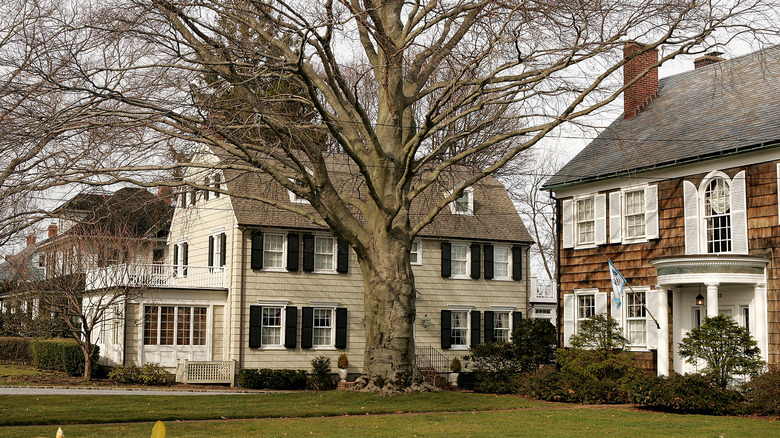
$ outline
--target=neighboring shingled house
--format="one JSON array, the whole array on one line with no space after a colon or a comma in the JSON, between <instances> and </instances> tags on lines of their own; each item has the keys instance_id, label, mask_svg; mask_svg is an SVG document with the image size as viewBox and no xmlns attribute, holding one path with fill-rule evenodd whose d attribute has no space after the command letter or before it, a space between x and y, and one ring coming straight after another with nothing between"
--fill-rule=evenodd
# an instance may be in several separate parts
<instances>
[{"instance_id":1,"label":"neighboring shingled house","mask_svg":"<svg viewBox=\"0 0 780 438\"><path fill-rule=\"evenodd\" d=\"M240 368L281 368L310 369L313 357L325 355L334 363L341 352L348 353L352 373L361 371L364 345L363 278L354 253L346 244L299 215L255 201L200 190L179 194L169 238L168 281L128 305L123 363L157 362L172 368L185 359L235 361ZM464 355L472 343L508 338L511 328L527 312L528 248L533 243L504 187L493 178L488 178L466 191L459 202L444 211L419 235L411 255L418 293L417 302L416 344L450 357ZM193 169L185 178L236 193L264 195L283 203L306 204L265 175L225 169L225 173ZM340 189L361 196L362 184L345 156L334 154L328 158L329 173L337 178ZM220 158L207 151L195 157L198 163L218 164ZM454 187L454 180L430 191L438 199Z\"/></svg>"},{"instance_id":2,"label":"neighboring shingled house","mask_svg":"<svg viewBox=\"0 0 780 438\"><path fill-rule=\"evenodd\" d=\"M624 117L620 117L544 185L557 199L559 308L562 340L565 345L584 318L607 311L618 320L633 350L660 374L693 371L677 354L679 342L688 331L699 325L705 316L728 315L751 331L768 363L780 363L780 279L774 266L779 262L780 233L778 191L780 179L780 48L775 47L727 61L714 52L696 60L696 69L657 81L657 70L626 91ZM634 289L625 291L620 309L611 297L611 285L606 259L610 258ZM625 70L626 82L657 60L657 52L650 51L629 61ZM632 56L637 46L628 46L625 55Z\"/></svg>"}]
</instances>

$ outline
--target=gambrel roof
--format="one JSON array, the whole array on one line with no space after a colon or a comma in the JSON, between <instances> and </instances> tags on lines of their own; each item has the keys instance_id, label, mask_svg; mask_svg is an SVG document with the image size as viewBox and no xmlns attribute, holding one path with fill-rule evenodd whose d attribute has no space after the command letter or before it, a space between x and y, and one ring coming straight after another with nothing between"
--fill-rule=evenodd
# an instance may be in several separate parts
<instances>
[{"instance_id":1,"label":"gambrel roof","mask_svg":"<svg viewBox=\"0 0 780 438\"><path fill-rule=\"evenodd\" d=\"M504 186L493 177L488 177L473 186L474 215L453 214L448 206L420 233L421 237L451 238L525 243L532 244L533 240L525 227ZM231 195L232 205L238 224L242 226L283 228L316 230L321 229L305 218L293 212L271 206L258 201ZM264 173L227 169L223 171L230 192L271 199L285 203L290 203L289 192ZM365 184L356 166L345 154L331 154L326 157L329 174L338 191L367 200ZM455 172L441 176L440 181L427 188L412 204L412 222L423 215L450 190L465 177ZM304 208L313 208L298 204Z\"/></svg>"},{"instance_id":2,"label":"gambrel roof","mask_svg":"<svg viewBox=\"0 0 780 438\"><path fill-rule=\"evenodd\" d=\"M593 141L544 184L543 188L551 189L654 169L780 145L780 45L757 52L704 67L659 80L658 96L632 119L618 118Z\"/></svg>"}]
</instances>

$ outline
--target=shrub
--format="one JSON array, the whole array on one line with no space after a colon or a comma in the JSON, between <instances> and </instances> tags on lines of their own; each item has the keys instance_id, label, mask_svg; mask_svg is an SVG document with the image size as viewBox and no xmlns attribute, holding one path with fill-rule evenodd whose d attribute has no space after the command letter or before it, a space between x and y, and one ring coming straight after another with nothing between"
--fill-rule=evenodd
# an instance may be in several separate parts
<instances>
[{"instance_id":1,"label":"shrub","mask_svg":"<svg viewBox=\"0 0 780 438\"><path fill-rule=\"evenodd\" d=\"M594 315L583 321L577 333L570 337L570 343L572 347L580 349L589 349L599 352L603 355L606 355L613 351L623 349L628 341L622 334L619 324L612 317L602 313L603 314Z\"/></svg>"},{"instance_id":2,"label":"shrub","mask_svg":"<svg viewBox=\"0 0 780 438\"><path fill-rule=\"evenodd\" d=\"M740 326L730 317L722 315L710 318L705 318L703 323L689 332L682 340L679 346L680 355L689 363L695 365L700 359L708 363L703 373L720 387L725 388L734 375L757 375L763 367L763 362L760 358L760 352L756 342L747 329Z\"/></svg>"},{"instance_id":3,"label":"shrub","mask_svg":"<svg viewBox=\"0 0 780 438\"><path fill-rule=\"evenodd\" d=\"M338 368L343 369L347 369L349 365L348 357L345 353L341 353L338 358L337 363Z\"/></svg>"},{"instance_id":4,"label":"shrub","mask_svg":"<svg viewBox=\"0 0 780 438\"><path fill-rule=\"evenodd\" d=\"M50 339L33 341L30 347L30 352L32 359L32 364L39 369L59 371L63 371L72 376L81 376L84 372L84 358L81 348L75 340L61 339ZM96 365L99 355L99 346L93 346L93 353L91 358L92 366L92 370L96 369Z\"/></svg>"},{"instance_id":5,"label":"shrub","mask_svg":"<svg viewBox=\"0 0 780 438\"><path fill-rule=\"evenodd\" d=\"M699 374L673 374L668 377L651 376L636 380L630 387L631 401L647 408L673 412L718 415L739 413L742 395L736 391L719 387L708 378Z\"/></svg>"},{"instance_id":6,"label":"shrub","mask_svg":"<svg viewBox=\"0 0 780 438\"><path fill-rule=\"evenodd\" d=\"M301 370L283 370L261 369L241 369L238 374L238 385L243 388L252 389L296 390L305 389L307 384L307 376L305 371Z\"/></svg>"},{"instance_id":7,"label":"shrub","mask_svg":"<svg viewBox=\"0 0 780 438\"><path fill-rule=\"evenodd\" d=\"M0 361L28 365L32 363L32 358L30 354L30 346L31 342L29 339L18 337L0 337Z\"/></svg>"},{"instance_id":8,"label":"shrub","mask_svg":"<svg viewBox=\"0 0 780 438\"><path fill-rule=\"evenodd\" d=\"M512 335L512 341L519 364L520 368L524 371L529 371L533 369L537 369L540 365L555 363L555 353L557 345L557 333L554 325L545 320L531 318L522 320L518 323Z\"/></svg>"},{"instance_id":9,"label":"shrub","mask_svg":"<svg viewBox=\"0 0 780 438\"><path fill-rule=\"evenodd\" d=\"M148 385L167 385L173 383L175 376L166 370L162 365L155 363L145 363L140 369L140 383Z\"/></svg>"},{"instance_id":10,"label":"shrub","mask_svg":"<svg viewBox=\"0 0 780 438\"><path fill-rule=\"evenodd\" d=\"M450 363L450 371L454 373L459 373L461 370L462 366L460 360L457 358L453 358Z\"/></svg>"},{"instance_id":11,"label":"shrub","mask_svg":"<svg viewBox=\"0 0 780 438\"><path fill-rule=\"evenodd\" d=\"M457 383L458 388L465 390L474 390L476 382L476 376L475 372L471 371L461 372L458 374Z\"/></svg>"},{"instance_id":12,"label":"shrub","mask_svg":"<svg viewBox=\"0 0 780 438\"><path fill-rule=\"evenodd\" d=\"M748 413L764 415L780 416L780 366L776 365L771 365L768 371L761 375L756 377L746 385L746 397L748 403L746 409Z\"/></svg>"},{"instance_id":13,"label":"shrub","mask_svg":"<svg viewBox=\"0 0 780 438\"><path fill-rule=\"evenodd\" d=\"M309 380L309 388L316 390L325 390L335 388L335 382L334 377L331 371L331 364L330 359L324 356L315 357L311 362L312 368L313 370Z\"/></svg>"},{"instance_id":14,"label":"shrub","mask_svg":"<svg viewBox=\"0 0 780 438\"><path fill-rule=\"evenodd\" d=\"M140 371L139 367L134 364L123 366L117 366L113 368L110 372L108 376L109 379L117 383L132 384L136 383L140 383Z\"/></svg>"}]
</instances>

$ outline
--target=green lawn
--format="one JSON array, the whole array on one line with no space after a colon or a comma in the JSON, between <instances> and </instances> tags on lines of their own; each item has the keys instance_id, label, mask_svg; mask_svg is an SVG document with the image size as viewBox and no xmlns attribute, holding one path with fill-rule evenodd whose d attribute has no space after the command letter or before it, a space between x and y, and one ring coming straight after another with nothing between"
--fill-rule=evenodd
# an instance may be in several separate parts
<instances>
[{"instance_id":1,"label":"green lawn","mask_svg":"<svg viewBox=\"0 0 780 438\"><path fill-rule=\"evenodd\" d=\"M305 436L378 437L525 436L556 437L560 436L639 437L653 436L722 437L780 436L780 423L765 419L679 415L645 412L623 407L596 407L536 402L517 397L449 392L381 397L369 394L330 391L317 392L200 396L0 396L0 421L7 426L0 427L0 437L54 437L58 426L62 426L66 437L149 437L155 419L165 420L169 437L290 437Z\"/></svg>"},{"instance_id":2,"label":"green lawn","mask_svg":"<svg viewBox=\"0 0 780 438\"><path fill-rule=\"evenodd\" d=\"M0 378L6 377L25 376L34 376L45 375L46 372L38 370L33 367L28 366L6 365L0 365Z\"/></svg>"}]
</instances>

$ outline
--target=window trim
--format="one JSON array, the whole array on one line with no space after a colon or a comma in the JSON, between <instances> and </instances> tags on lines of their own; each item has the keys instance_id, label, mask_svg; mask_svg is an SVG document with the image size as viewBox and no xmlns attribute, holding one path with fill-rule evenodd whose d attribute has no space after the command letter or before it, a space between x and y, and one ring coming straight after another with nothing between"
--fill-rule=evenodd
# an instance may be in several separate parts
<instances>
[{"instance_id":1,"label":"window trim","mask_svg":"<svg viewBox=\"0 0 780 438\"><path fill-rule=\"evenodd\" d=\"M410 264L415 266L419 266L423 264L422 261L422 243L419 239L412 242L412 246L410 249L410 256L412 253L416 254L416 261L414 262L411 261L411 255L410 258ZM416 247L416 251L412 250Z\"/></svg>"},{"instance_id":2,"label":"window trim","mask_svg":"<svg viewBox=\"0 0 780 438\"><path fill-rule=\"evenodd\" d=\"M452 214L470 216L474 215L474 190L472 186L470 186L463 189L462 195L450 202L450 210ZM461 198L466 197L467 205L467 211L458 211L456 206L458 200L463 199ZM454 193L455 189L454 189L447 194L450 196Z\"/></svg>"},{"instance_id":3,"label":"window trim","mask_svg":"<svg viewBox=\"0 0 780 438\"><path fill-rule=\"evenodd\" d=\"M732 179L728 175L721 171L712 171L699 183L697 204L699 215L698 221L699 231L700 250L702 254L730 254L734 253L735 236L734 238L735 228L733 213L733 203L732 199L733 183ZM729 206L727 215L721 215L729 218L729 251L709 252L709 241L707 235L707 223L706 206L707 188L715 179L720 179L724 181L728 189Z\"/></svg>"},{"instance_id":4,"label":"window trim","mask_svg":"<svg viewBox=\"0 0 780 438\"><path fill-rule=\"evenodd\" d=\"M458 241L457 243L451 241L450 253L451 279L471 279L471 243L469 242ZM465 262L466 267L465 274L455 274L454 269L454 262L456 261L454 257L454 250L455 246L463 246L465 250L466 257Z\"/></svg>"},{"instance_id":5,"label":"window trim","mask_svg":"<svg viewBox=\"0 0 780 438\"><path fill-rule=\"evenodd\" d=\"M473 306L463 305L448 305L447 311L448 309L450 312L450 338L451 342L449 350L462 351L466 351L470 349L470 343L472 327L471 326L471 313L474 308ZM452 323L453 312L466 312L466 331L464 336L466 344L455 344L452 340L452 331L454 327Z\"/></svg>"},{"instance_id":6,"label":"window trim","mask_svg":"<svg viewBox=\"0 0 780 438\"><path fill-rule=\"evenodd\" d=\"M269 272L288 272L286 268L287 263L287 255L288 251L287 244L287 239L288 233L284 232L263 232L263 266L262 270ZM266 244L268 240L267 237L270 236L281 236L282 240L282 250L281 267L268 267L267 264Z\"/></svg>"},{"instance_id":7,"label":"window trim","mask_svg":"<svg viewBox=\"0 0 780 438\"><path fill-rule=\"evenodd\" d=\"M652 291L649 286L645 287L640 286L638 287L634 287L633 290L623 290L623 303L621 315L623 324L623 334L629 342L625 345L631 349L646 349L648 346L649 337L648 328L648 320L650 317L646 309L648 297ZM645 295L641 302L645 315L642 317L629 317L628 315L629 305L627 297L631 294L641 294ZM644 342L636 344L632 343L631 342L629 323L631 321L642 321L644 336Z\"/></svg>"},{"instance_id":8,"label":"window trim","mask_svg":"<svg viewBox=\"0 0 780 438\"><path fill-rule=\"evenodd\" d=\"M573 216L574 238L574 243L576 248L584 248L597 246L596 241L596 220L597 216L596 207L596 194L590 194L588 195L578 196L573 199ZM593 218L587 221L579 221L580 203L589 200L593 202ZM593 240L585 241L580 241L580 225L586 223L593 223Z\"/></svg>"},{"instance_id":9,"label":"window trim","mask_svg":"<svg viewBox=\"0 0 780 438\"><path fill-rule=\"evenodd\" d=\"M280 324L280 344L266 344L262 343L263 335L262 331L264 326L262 320L262 310L261 313L261 318L260 325L261 329L260 336L260 346L257 350L267 350L271 351L280 350L286 350L285 344L287 307L290 305L290 301L286 300L258 300L258 304L263 310L266 308L279 308L281 313Z\"/></svg>"},{"instance_id":10,"label":"window trim","mask_svg":"<svg viewBox=\"0 0 780 438\"><path fill-rule=\"evenodd\" d=\"M316 345L315 342L315 331L318 327L313 323L316 319L312 321L312 345L311 350L317 350L321 351L326 350L336 350L335 342L336 340L336 308L341 304L338 302L324 302L310 301L310 306L312 309L312 317L316 318L315 313L316 315L317 310L327 310L330 314L330 344Z\"/></svg>"},{"instance_id":11,"label":"window trim","mask_svg":"<svg viewBox=\"0 0 780 438\"><path fill-rule=\"evenodd\" d=\"M209 312L210 306L206 305L175 303L169 303L142 303L140 307L142 318L140 343L142 347L205 347L209 345L209 326L210 316ZM170 307L174 309L173 318L173 332L172 339L173 343L169 344L160 344L162 326L161 322L162 314L161 309L164 307ZM189 322L189 344L178 344L179 332L179 308L186 308L190 309ZM156 335L154 344L148 344L146 335L147 327L146 308L157 308L155 327ZM195 334L195 308L200 308L205 309L205 320L203 324L203 344L194 344Z\"/></svg>"},{"instance_id":12,"label":"window trim","mask_svg":"<svg viewBox=\"0 0 780 438\"><path fill-rule=\"evenodd\" d=\"M332 235L320 234L313 234L314 241L313 244L313 258L314 268L312 273L327 274L337 274L338 246L338 238ZM331 239L332 243L331 248L332 263L330 268L320 269L317 268L317 239Z\"/></svg>"},{"instance_id":13,"label":"window trim","mask_svg":"<svg viewBox=\"0 0 780 438\"><path fill-rule=\"evenodd\" d=\"M503 281L513 281L512 275L513 263L513 253L511 245L493 245L493 278L490 280ZM497 256L496 256L498 248L505 248L507 252L507 262L506 260L507 271L506 276L499 276L496 274Z\"/></svg>"},{"instance_id":14,"label":"window trim","mask_svg":"<svg viewBox=\"0 0 780 438\"><path fill-rule=\"evenodd\" d=\"M288 189L288 195L291 203L298 204L310 204L309 200L299 196L293 191ZM287 178L291 183L296 185L303 186L298 179L292 178Z\"/></svg>"},{"instance_id":15,"label":"window trim","mask_svg":"<svg viewBox=\"0 0 780 438\"><path fill-rule=\"evenodd\" d=\"M647 191L647 185L643 186L635 186L621 189L621 217L622 239L623 243L631 243L644 242L648 241L647 234L647 201L646 197ZM642 231L641 235L635 236L628 236L629 227L628 226L628 195L632 193L641 193L642 202L641 207L641 213L635 213L630 216L641 216L642 220Z\"/></svg>"},{"instance_id":16,"label":"window trim","mask_svg":"<svg viewBox=\"0 0 780 438\"><path fill-rule=\"evenodd\" d=\"M596 297L600 290L596 288L591 288L589 289L582 289L574 291L574 315L573 324L574 322L573 334L579 333L579 329L582 322L591 316L597 315L597 308ZM591 296L593 299L592 307L593 305L593 314L588 317L580 318L580 297L584 296Z\"/></svg>"}]
</instances>

